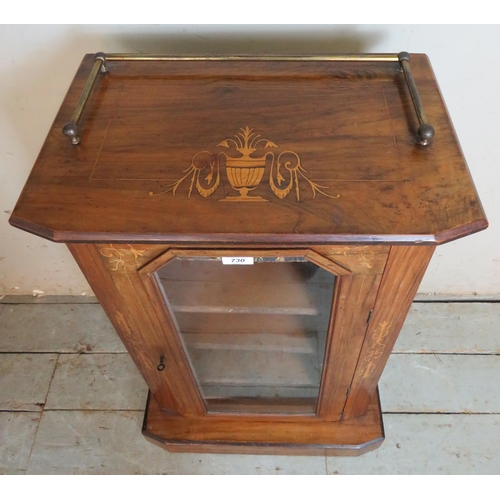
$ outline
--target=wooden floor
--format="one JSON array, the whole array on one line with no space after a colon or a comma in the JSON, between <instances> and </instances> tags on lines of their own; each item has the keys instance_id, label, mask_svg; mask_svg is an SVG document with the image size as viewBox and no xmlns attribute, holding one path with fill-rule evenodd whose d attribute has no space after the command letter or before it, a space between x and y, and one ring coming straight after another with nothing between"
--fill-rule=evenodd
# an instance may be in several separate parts
<instances>
[{"instance_id":1,"label":"wooden floor","mask_svg":"<svg viewBox=\"0 0 500 500\"><path fill-rule=\"evenodd\" d=\"M500 474L500 303L465 302L461 303L415 302L382 378L380 388L387 440L378 450L357 458L292 457L247 455L171 454L146 441L140 433L147 394L146 386L98 304L58 298L57 303L19 304L19 299L4 297L0 303L0 473L5 474Z\"/></svg>"}]
</instances>

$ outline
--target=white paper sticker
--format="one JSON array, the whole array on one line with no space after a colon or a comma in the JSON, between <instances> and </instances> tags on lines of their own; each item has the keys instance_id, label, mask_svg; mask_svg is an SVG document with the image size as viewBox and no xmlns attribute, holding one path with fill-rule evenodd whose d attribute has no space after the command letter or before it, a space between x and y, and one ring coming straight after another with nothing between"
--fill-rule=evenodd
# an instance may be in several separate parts
<instances>
[{"instance_id":1,"label":"white paper sticker","mask_svg":"<svg viewBox=\"0 0 500 500\"><path fill-rule=\"evenodd\" d=\"M253 265L254 263L254 257L222 257L222 263L225 265Z\"/></svg>"}]
</instances>

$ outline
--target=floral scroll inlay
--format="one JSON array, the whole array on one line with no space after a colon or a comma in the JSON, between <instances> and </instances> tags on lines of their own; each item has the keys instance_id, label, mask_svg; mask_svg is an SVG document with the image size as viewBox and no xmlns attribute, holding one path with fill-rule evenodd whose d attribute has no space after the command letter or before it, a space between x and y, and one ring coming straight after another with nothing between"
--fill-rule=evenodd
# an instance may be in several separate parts
<instances>
[{"instance_id":1,"label":"floral scroll inlay","mask_svg":"<svg viewBox=\"0 0 500 500\"><path fill-rule=\"evenodd\" d=\"M390 325L388 321L384 321L376 328L372 336L373 345L369 349L367 354L363 361L361 372L361 377L366 378L370 376L374 373L378 359L382 356L386 346L386 339L390 332Z\"/></svg>"},{"instance_id":2,"label":"floral scroll inlay","mask_svg":"<svg viewBox=\"0 0 500 500\"><path fill-rule=\"evenodd\" d=\"M111 244L109 247L103 248L100 251L101 255L108 259L112 266L112 271L118 271L119 268L125 268L125 259L130 256L133 256L134 260L140 257L144 257L146 250L137 250L128 243L128 248L116 248Z\"/></svg>"},{"instance_id":3,"label":"floral scroll inlay","mask_svg":"<svg viewBox=\"0 0 500 500\"><path fill-rule=\"evenodd\" d=\"M259 186L265 174L266 169L269 165L269 185L272 191L280 200L288 196L294 190L297 201L301 201L301 183L307 182L312 191L313 200L318 193L331 199L340 198L339 194L333 196L323 191L330 188L315 183L306 175L307 171L302 165L300 156L292 151L283 151L276 155L272 150L279 147L274 142L262 137L247 126L235 135L220 142L217 146L227 149L216 154L206 151L199 152L194 155L188 168L184 170L184 175L159 193L149 192L150 197L172 192L175 197L179 187L185 180L189 179L189 186L187 197L190 198L194 189L204 198L211 196L219 187L221 179L221 163L225 168L226 176L233 189L237 191L238 195L229 195L218 201L255 202L267 202L266 198L248 194Z\"/></svg>"}]
</instances>

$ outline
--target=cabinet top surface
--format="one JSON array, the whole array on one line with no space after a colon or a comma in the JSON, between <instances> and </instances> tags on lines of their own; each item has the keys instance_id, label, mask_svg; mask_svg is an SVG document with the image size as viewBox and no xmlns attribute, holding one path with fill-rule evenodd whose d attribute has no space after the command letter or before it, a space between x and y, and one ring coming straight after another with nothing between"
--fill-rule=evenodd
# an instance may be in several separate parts
<instances>
[{"instance_id":1,"label":"cabinet top surface","mask_svg":"<svg viewBox=\"0 0 500 500\"><path fill-rule=\"evenodd\" d=\"M99 75L80 120L82 143L73 146L60 131L73 113L93 64L93 55L85 56L38 157L9 223L55 241L215 242L296 244L309 243L442 243L483 229L488 226L471 178L426 55L413 54L410 66L429 122L435 127L435 136L430 146L419 146L415 140L418 123L408 89L398 62L216 61L108 62L109 73Z\"/></svg>"}]
</instances>

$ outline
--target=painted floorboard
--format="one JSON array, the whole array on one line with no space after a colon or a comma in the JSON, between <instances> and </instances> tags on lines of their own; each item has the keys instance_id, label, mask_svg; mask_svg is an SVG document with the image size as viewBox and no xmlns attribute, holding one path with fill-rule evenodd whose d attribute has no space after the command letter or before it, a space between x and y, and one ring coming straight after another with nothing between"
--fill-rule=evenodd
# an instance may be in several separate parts
<instances>
[{"instance_id":1,"label":"painted floorboard","mask_svg":"<svg viewBox=\"0 0 500 500\"><path fill-rule=\"evenodd\" d=\"M141 433L143 412L59 411L46 411L43 415L36 438L27 472L29 474L193 474L326 474L325 457L304 457L198 454L177 454L170 453L146 440Z\"/></svg>"},{"instance_id":2,"label":"painted floorboard","mask_svg":"<svg viewBox=\"0 0 500 500\"><path fill-rule=\"evenodd\" d=\"M460 353L471 354L482 353L486 354L493 353L500 354L500 303L413 303L407 318L394 348L394 352L419 353L431 352L440 353Z\"/></svg>"},{"instance_id":3,"label":"painted floorboard","mask_svg":"<svg viewBox=\"0 0 500 500\"><path fill-rule=\"evenodd\" d=\"M41 414L38 412L0 412L0 475L12 475L25 474L31 450L33 445Z\"/></svg>"},{"instance_id":4,"label":"painted floorboard","mask_svg":"<svg viewBox=\"0 0 500 500\"><path fill-rule=\"evenodd\" d=\"M500 303L414 303L380 383L386 438L381 449L357 458L291 457L247 455L171 454L145 440L140 432L147 387L98 304L0 304L0 474L375 474L500 474L500 466L500 313Z\"/></svg>"},{"instance_id":5,"label":"painted floorboard","mask_svg":"<svg viewBox=\"0 0 500 500\"><path fill-rule=\"evenodd\" d=\"M0 352L127 352L99 304L0 304ZM500 303L436 303L414 303L393 351L423 353L427 352L456 353L500 353Z\"/></svg>"},{"instance_id":6,"label":"painted floorboard","mask_svg":"<svg viewBox=\"0 0 500 500\"><path fill-rule=\"evenodd\" d=\"M493 355L405 354L392 354L379 384L383 411L421 413L431 412L444 413L500 413L500 356ZM110 410L114 409L143 410L148 388L128 354L97 354L75 355L61 354L58 361L47 398L45 409ZM45 355L31 355L30 360L37 365L43 364ZM12 361L18 370L21 357ZM43 358L36 364L37 357ZM11 406L5 409L16 409Z\"/></svg>"},{"instance_id":7,"label":"painted floorboard","mask_svg":"<svg viewBox=\"0 0 500 500\"><path fill-rule=\"evenodd\" d=\"M147 386L131 358L128 354L61 354L58 360L45 407L48 410L60 409L67 410L73 409L88 410L144 410L148 392Z\"/></svg>"},{"instance_id":8,"label":"painted floorboard","mask_svg":"<svg viewBox=\"0 0 500 500\"><path fill-rule=\"evenodd\" d=\"M0 352L67 352L71 353L86 352L126 352L125 348L99 304L0 304Z\"/></svg>"},{"instance_id":9,"label":"painted floorboard","mask_svg":"<svg viewBox=\"0 0 500 500\"><path fill-rule=\"evenodd\" d=\"M500 355L459 355L441 354L437 355L393 354L389 359L379 384L383 412L423 412L500 413Z\"/></svg>"},{"instance_id":10,"label":"painted floorboard","mask_svg":"<svg viewBox=\"0 0 500 500\"><path fill-rule=\"evenodd\" d=\"M438 475L451 474L491 474L496 475L500 474L500 415L444 415L433 414L411 415L384 415L386 438L380 449L353 459L345 457L327 457L327 474L434 474Z\"/></svg>"},{"instance_id":11,"label":"painted floorboard","mask_svg":"<svg viewBox=\"0 0 500 500\"><path fill-rule=\"evenodd\" d=\"M27 354L0 354L0 410L17 411L42 411L45 404L58 356L57 354Z\"/></svg>"}]
</instances>

